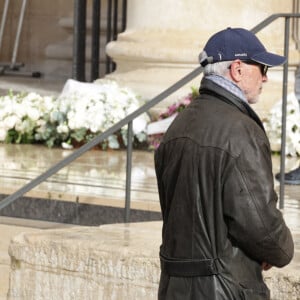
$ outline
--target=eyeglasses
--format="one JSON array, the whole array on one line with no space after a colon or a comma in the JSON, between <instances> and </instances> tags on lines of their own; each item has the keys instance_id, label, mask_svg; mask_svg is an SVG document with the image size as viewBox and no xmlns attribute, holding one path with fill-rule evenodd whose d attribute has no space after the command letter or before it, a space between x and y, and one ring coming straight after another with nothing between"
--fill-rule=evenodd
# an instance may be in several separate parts
<instances>
[{"instance_id":1,"label":"eyeglasses","mask_svg":"<svg viewBox=\"0 0 300 300\"><path fill-rule=\"evenodd\" d=\"M241 61L244 62L246 64L252 65L256 65L259 66L262 76L266 76L268 71L268 66L263 64L261 64L257 62L249 60L250 61Z\"/></svg>"},{"instance_id":2,"label":"eyeglasses","mask_svg":"<svg viewBox=\"0 0 300 300\"><path fill-rule=\"evenodd\" d=\"M259 66L262 76L267 76L268 68L270 68L266 65L261 64L257 62L249 60L243 60L242 62L246 64ZM230 69L231 69L231 65L227 68Z\"/></svg>"}]
</instances>

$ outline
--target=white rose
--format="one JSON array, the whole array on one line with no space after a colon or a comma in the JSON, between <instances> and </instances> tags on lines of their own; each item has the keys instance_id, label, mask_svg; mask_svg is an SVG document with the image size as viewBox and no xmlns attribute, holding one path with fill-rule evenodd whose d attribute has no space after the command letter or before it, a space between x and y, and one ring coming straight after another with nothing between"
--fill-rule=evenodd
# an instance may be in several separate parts
<instances>
[{"instance_id":1,"label":"white rose","mask_svg":"<svg viewBox=\"0 0 300 300\"><path fill-rule=\"evenodd\" d=\"M27 112L28 117L32 120L35 121L37 121L39 119L40 115L40 113L38 109L32 107L28 107Z\"/></svg>"},{"instance_id":2,"label":"white rose","mask_svg":"<svg viewBox=\"0 0 300 300\"><path fill-rule=\"evenodd\" d=\"M4 127L7 129L13 129L18 122L20 120L16 117L18 116L12 115L10 116L9 116L5 118L3 124L4 122Z\"/></svg>"},{"instance_id":3,"label":"white rose","mask_svg":"<svg viewBox=\"0 0 300 300\"><path fill-rule=\"evenodd\" d=\"M58 126L57 127L57 132L60 133L68 133L69 131L69 127L66 125L62 124Z\"/></svg>"},{"instance_id":4,"label":"white rose","mask_svg":"<svg viewBox=\"0 0 300 300\"><path fill-rule=\"evenodd\" d=\"M5 141L6 136L7 132L4 128L0 128L0 140L1 142Z\"/></svg>"}]
</instances>

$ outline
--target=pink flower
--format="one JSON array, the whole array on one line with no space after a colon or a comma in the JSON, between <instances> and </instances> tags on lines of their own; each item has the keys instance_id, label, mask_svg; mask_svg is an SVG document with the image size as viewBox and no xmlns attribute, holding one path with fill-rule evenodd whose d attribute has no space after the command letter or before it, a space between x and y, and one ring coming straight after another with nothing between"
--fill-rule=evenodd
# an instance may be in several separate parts
<instances>
[{"instance_id":1,"label":"pink flower","mask_svg":"<svg viewBox=\"0 0 300 300\"><path fill-rule=\"evenodd\" d=\"M179 113L187 107L198 94L198 92L194 89L193 88L193 92L184 97L177 103L175 103L168 107L166 111L163 112L159 115L158 120L161 120L169 117L175 114ZM156 149L157 149L163 136L163 134L157 134L159 135L154 135L148 136L148 140L151 148Z\"/></svg>"}]
</instances>

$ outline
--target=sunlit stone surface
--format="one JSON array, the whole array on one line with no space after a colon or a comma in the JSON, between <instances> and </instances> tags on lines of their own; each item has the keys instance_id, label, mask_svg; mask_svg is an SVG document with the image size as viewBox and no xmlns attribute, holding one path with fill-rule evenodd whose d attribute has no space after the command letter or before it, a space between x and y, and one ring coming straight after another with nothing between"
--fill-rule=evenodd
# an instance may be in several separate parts
<instances>
[{"instance_id":1,"label":"sunlit stone surface","mask_svg":"<svg viewBox=\"0 0 300 300\"><path fill-rule=\"evenodd\" d=\"M11 271L10 286L8 299L47 299L47 295L51 294L51 299L107 299L116 300L127 299L136 300L144 298L148 300L156 299L160 269L159 265L158 252L161 238L161 222L139 223L107 225L99 227L81 227L66 229L52 230L21 234L15 237L10 244L9 251L11 258ZM297 251L294 261L287 267L280 270L276 268L264 273L272 294L272 299L288 300L299 299L300 285L300 267L299 252ZM295 237L299 246L299 234L295 233Z\"/></svg>"},{"instance_id":2,"label":"sunlit stone surface","mask_svg":"<svg viewBox=\"0 0 300 300\"><path fill-rule=\"evenodd\" d=\"M21 234L13 239L9 251L12 261L11 265L12 269L10 281L10 286L8 299L48 299L50 294L52 299L132 299L156 299L157 287L159 276L159 265L157 249L160 243L160 222L140 223L125 225L106 225L99 228L91 227L72 228L67 230L54 230L38 232L30 234Z\"/></svg>"}]
</instances>

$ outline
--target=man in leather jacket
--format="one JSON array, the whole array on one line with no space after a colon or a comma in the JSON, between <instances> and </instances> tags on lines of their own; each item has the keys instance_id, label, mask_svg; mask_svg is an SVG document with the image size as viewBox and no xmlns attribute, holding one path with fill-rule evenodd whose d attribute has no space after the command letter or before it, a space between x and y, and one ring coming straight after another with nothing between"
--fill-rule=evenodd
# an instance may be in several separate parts
<instances>
[{"instance_id":1,"label":"man in leather jacket","mask_svg":"<svg viewBox=\"0 0 300 300\"><path fill-rule=\"evenodd\" d=\"M285 63L285 58L268 52L256 36L249 31L239 28L228 28L217 33L210 38L200 56L200 62L204 69L204 76L201 82L200 94L172 123L155 154L155 165L163 220L162 243L160 251L161 273L158 295L158 300L192 300L270 299L270 292L263 280L262 271L267 270L273 266L282 267L288 264L293 256L294 247L291 234L284 221L281 212L276 208L277 196L274 190L270 146L261 121L249 105L257 102L263 83L267 82L267 68Z\"/></svg>"}]
</instances>

